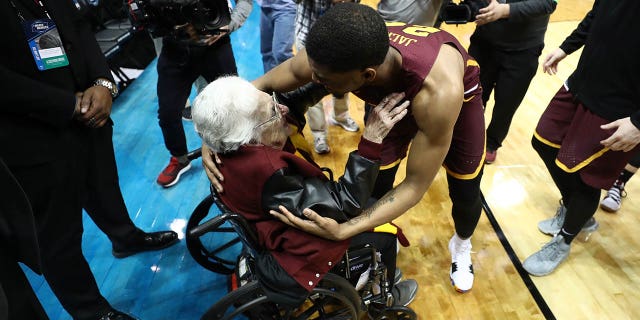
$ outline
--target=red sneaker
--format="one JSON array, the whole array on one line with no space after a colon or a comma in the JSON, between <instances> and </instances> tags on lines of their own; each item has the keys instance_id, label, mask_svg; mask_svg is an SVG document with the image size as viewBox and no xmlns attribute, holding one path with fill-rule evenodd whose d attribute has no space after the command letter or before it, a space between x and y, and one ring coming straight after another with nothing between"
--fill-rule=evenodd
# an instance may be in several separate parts
<instances>
[{"instance_id":1,"label":"red sneaker","mask_svg":"<svg viewBox=\"0 0 640 320\"><path fill-rule=\"evenodd\" d=\"M488 149L486 150L485 159L485 164L491 164L494 162L495 162L497 155L497 150L492 150Z\"/></svg>"},{"instance_id":2,"label":"red sneaker","mask_svg":"<svg viewBox=\"0 0 640 320\"><path fill-rule=\"evenodd\" d=\"M188 171L191 167L190 162L185 164L181 164L176 157L171 157L170 162L166 168L161 172L157 179L157 183L162 186L166 188L172 186L178 182L180 177L184 172Z\"/></svg>"}]
</instances>

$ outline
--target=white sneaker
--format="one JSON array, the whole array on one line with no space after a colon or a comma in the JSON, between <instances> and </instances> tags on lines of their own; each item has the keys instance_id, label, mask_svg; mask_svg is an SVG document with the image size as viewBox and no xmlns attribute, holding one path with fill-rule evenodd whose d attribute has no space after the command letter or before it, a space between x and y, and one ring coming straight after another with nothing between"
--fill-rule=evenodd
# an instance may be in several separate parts
<instances>
[{"instance_id":1,"label":"white sneaker","mask_svg":"<svg viewBox=\"0 0 640 320\"><path fill-rule=\"evenodd\" d=\"M623 196L626 197L626 192L624 189L625 183L616 181L612 187L607 191L607 194L600 203L600 207L604 210L608 212L615 213L620 209Z\"/></svg>"},{"instance_id":2,"label":"white sneaker","mask_svg":"<svg viewBox=\"0 0 640 320\"><path fill-rule=\"evenodd\" d=\"M329 122L333 125L341 126L344 130L352 132L357 132L359 129L359 125L352 119L348 113L347 111L346 113L345 113L341 115L334 115L329 118Z\"/></svg>"},{"instance_id":3,"label":"white sneaker","mask_svg":"<svg viewBox=\"0 0 640 320\"><path fill-rule=\"evenodd\" d=\"M449 243L449 250L451 255L450 280L456 291L463 293L467 292L472 289L474 278L474 273L470 255L472 246L470 239L462 240L455 233Z\"/></svg>"},{"instance_id":4,"label":"white sneaker","mask_svg":"<svg viewBox=\"0 0 640 320\"><path fill-rule=\"evenodd\" d=\"M317 132L313 131L312 134L314 138L314 148L317 154L325 154L330 152L330 148L327 142L326 133L327 132Z\"/></svg>"}]
</instances>

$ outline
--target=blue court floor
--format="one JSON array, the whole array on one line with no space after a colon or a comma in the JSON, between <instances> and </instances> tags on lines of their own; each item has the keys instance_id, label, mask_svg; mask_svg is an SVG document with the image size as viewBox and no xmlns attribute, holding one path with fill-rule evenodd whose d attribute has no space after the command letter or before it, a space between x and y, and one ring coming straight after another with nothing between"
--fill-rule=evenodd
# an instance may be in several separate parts
<instances>
[{"instance_id":1,"label":"blue court floor","mask_svg":"<svg viewBox=\"0 0 640 320\"><path fill-rule=\"evenodd\" d=\"M85 213L84 224L83 250L103 294L115 308L129 313L143 320L180 320L199 319L206 309L227 292L227 277L207 270L196 263L187 251L184 239L185 225L193 209L208 193L209 184L199 159L192 162L192 169L183 175L179 183L166 190L155 183L157 175L168 163L170 155L165 148L157 119L156 64L155 59L114 103L112 113L114 124L114 143L122 191L131 217L137 226L146 231L171 229L179 233L181 240L179 244L161 251L138 254L124 259L115 259L111 254L111 243ZM244 26L232 35L232 42L240 76L252 80L261 75L263 71L259 48L259 7L254 4L254 9ZM45 280L27 269L28 276L51 320L65 320L70 318L51 291ZM191 123L185 121L185 130L190 150L199 147L200 143Z\"/></svg>"}]
</instances>

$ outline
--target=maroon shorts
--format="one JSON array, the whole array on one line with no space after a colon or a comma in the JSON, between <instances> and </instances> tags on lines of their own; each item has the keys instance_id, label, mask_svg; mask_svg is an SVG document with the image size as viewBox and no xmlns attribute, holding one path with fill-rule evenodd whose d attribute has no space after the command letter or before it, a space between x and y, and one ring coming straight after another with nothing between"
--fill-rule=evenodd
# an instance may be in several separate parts
<instances>
[{"instance_id":1,"label":"maroon shorts","mask_svg":"<svg viewBox=\"0 0 640 320\"><path fill-rule=\"evenodd\" d=\"M467 180L474 179L479 173L483 167L485 151L485 134L484 113L481 96L481 90L479 89L468 97L466 97L454 127L450 148L444 160L443 165L448 174L458 179ZM418 130L416 122L411 113L398 122L383 141L382 160L381 170L399 165L401 159L405 158L410 143Z\"/></svg>"},{"instance_id":2,"label":"maroon shorts","mask_svg":"<svg viewBox=\"0 0 640 320\"><path fill-rule=\"evenodd\" d=\"M467 180L475 178L479 173L483 166L485 154L485 132L484 112L481 93L469 98L464 102L454 128L451 145L443 164L448 174L458 179Z\"/></svg>"},{"instance_id":3,"label":"maroon shorts","mask_svg":"<svg viewBox=\"0 0 640 320\"><path fill-rule=\"evenodd\" d=\"M556 94L541 117L534 133L534 137L546 145L559 149L556 164L564 171L569 173L578 172L585 183L593 187L603 189L609 189L613 184L626 164L640 148L638 146L629 152L613 151L599 143L610 136L616 130L603 130L599 126L612 122L594 114L578 101L573 96L563 85Z\"/></svg>"}]
</instances>

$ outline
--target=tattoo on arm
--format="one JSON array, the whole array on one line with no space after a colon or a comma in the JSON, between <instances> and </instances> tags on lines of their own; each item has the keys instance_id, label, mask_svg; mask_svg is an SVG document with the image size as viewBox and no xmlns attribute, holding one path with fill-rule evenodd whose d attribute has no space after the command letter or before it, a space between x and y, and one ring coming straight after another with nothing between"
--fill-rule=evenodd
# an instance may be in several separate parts
<instances>
[{"instance_id":1,"label":"tattoo on arm","mask_svg":"<svg viewBox=\"0 0 640 320\"><path fill-rule=\"evenodd\" d=\"M377 201L370 207L366 209L358 216L346 221L350 224L356 224L360 221L366 219L371 219L373 212L383 205L394 202L396 200L395 197L396 189L394 188L388 192L381 198Z\"/></svg>"}]
</instances>

